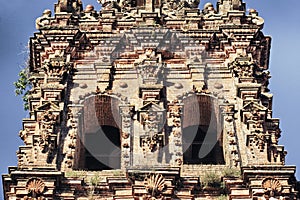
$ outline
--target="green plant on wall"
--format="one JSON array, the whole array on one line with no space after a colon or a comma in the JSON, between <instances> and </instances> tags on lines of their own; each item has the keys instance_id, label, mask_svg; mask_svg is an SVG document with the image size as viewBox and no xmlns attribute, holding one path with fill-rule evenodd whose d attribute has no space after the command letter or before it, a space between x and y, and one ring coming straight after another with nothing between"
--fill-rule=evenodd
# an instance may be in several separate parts
<instances>
[{"instance_id":1,"label":"green plant on wall","mask_svg":"<svg viewBox=\"0 0 300 200\"><path fill-rule=\"evenodd\" d=\"M227 200L228 198L228 196L226 195L222 195L218 197L217 196L217 200Z\"/></svg>"},{"instance_id":2,"label":"green plant on wall","mask_svg":"<svg viewBox=\"0 0 300 200\"><path fill-rule=\"evenodd\" d=\"M209 172L205 174L201 179L201 181L204 187L207 187L220 188L222 185L221 177L217 174L212 172Z\"/></svg>"},{"instance_id":3,"label":"green plant on wall","mask_svg":"<svg viewBox=\"0 0 300 200\"><path fill-rule=\"evenodd\" d=\"M103 179L103 177L101 177L99 173L96 173L89 179L90 185L88 192L88 198L89 200L93 200L94 198L94 196L95 190L97 186Z\"/></svg>"},{"instance_id":4,"label":"green plant on wall","mask_svg":"<svg viewBox=\"0 0 300 200\"><path fill-rule=\"evenodd\" d=\"M24 109L27 110L29 109L28 99L29 95L29 91L31 87L31 83L29 80L29 67L27 64L27 66L21 69L18 75L18 77L19 77L17 81L13 83L15 87L15 93L17 96L22 95L22 98L24 102Z\"/></svg>"},{"instance_id":5,"label":"green plant on wall","mask_svg":"<svg viewBox=\"0 0 300 200\"><path fill-rule=\"evenodd\" d=\"M102 179L102 178L99 173L96 173L91 177L89 182L92 184L90 185L97 186Z\"/></svg>"},{"instance_id":6,"label":"green plant on wall","mask_svg":"<svg viewBox=\"0 0 300 200\"><path fill-rule=\"evenodd\" d=\"M229 168L225 168L223 171L223 177L239 177L241 176L241 172L239 168L235 168L227 167Z\"/></svg>"},{"instance_id":7,"label":"green plant on wall","mask_svg":"<svg viewBox=\"0 0 300 200\"><path fill-rule=\"evenodd\" d=\"M65 176L67 177L78 178L83 179L87 177L87 171L81 171L71 170L73 171L69 171L65 172Z\"/></svg>"}]
</instances>

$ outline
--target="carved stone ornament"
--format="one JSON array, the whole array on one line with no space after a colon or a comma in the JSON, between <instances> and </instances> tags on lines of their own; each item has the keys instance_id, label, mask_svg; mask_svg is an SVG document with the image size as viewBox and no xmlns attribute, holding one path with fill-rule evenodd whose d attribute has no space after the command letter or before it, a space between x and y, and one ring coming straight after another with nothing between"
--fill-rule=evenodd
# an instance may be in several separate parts
<instances>
[{"instance_id":1,"label":"carved stone ornament","mask_svg":"<svg viewBox=\"0 0 300 200\"><path fill-rule=\"evenodd\" d=\"M19 133L19 137L24 141L27 139L29 132L30 132L28 128L25 129L20 131Z\"/></svg>"},{"instance_id":2,"label":"carved stone ornament","mask_svg":"<svg viewBox=\"0 0 300 200\"><path fill-rule=\"evenodd\" d=\"M56 8L56 13L66 12L70 13L74 13L82 11L83 9L82 5L82 1L80 0L59 0Z\"/></svg>"},{"instance_id":3,"label":"carved stone ornament","mask_svg":"<svg viewBox=\"0 0 300 200\"><path fill-rule=\"evenodd\" d=\"M175 103L177 103L176 101L174 104L169 106L169 108L170 116L175 117L180 117L182 113L182 106Z\"/></svg>"},{"instance_id":4,"label":"carved stone ornament","mask_svg":"<svg viewBox=\"0 0 300 200\"><path fill-rule=\"evenodd\" d=\"M147 191L152 197L158 196L165 188L165 181L164 177L160 174L154 174L149 177L146 177L144 180L144 184Z\"/></svg>"},{"instance_id":5,"label":"carved stone ornament","mask_svg":"<svg viewBox=\"0 0 300 200\"><path fill-rule=\"evenodd\" d=\"M149 135L145 136L141 136L141 145L143 152L143 153L150 152L148 151L152 152L156 151L159 147L163 145L163 139L162 134L156 134L152 132L150 132Z\"/></svg>"},{"instance_id":6,"label":"carved stone ornament","mask_svg":"<svg viewBox=\"0 0 300 200\"><path fill-rule=\"evenodd\" d=\"M37 178L33 178L29 180L28 181L26 185L26 190L28 191L28 195L30 195L30 196L35 198L36 197L39 195L43 194L45 190L45 184L41 179Z\"/></svg>"},{"instance_id":7,"label":"carved stone ornament","mask_svg":"<svg viewBox=\"0 0 300 200\"><path fill-rule=\"evenodd\" d=\"M122 138L127 139L129 138L129 133L125 132L122 132Z\"/></svg>"},{"instance_id":8,"label":"carved stone ornament","mask_svg":"<svg viewBox=\"0 0 300 200\"><path fill-rule=\"evenodd\" d=\"M43 12L42 16L36 19L36 29L40 29L46 27L48 25L50 25L51 13L52 15L51 10L47 9Z\"/></svg>"},{"instance_id":9,"label":"carved stone ornament","mask_svg":"<svg viewBox=\"0 0 300 200\"><path fill-rule=\"evenodd\" d=\"M60 50L55 50L55 53L50 55L49 54L49 59L45 59L43 62L43 66L42 67L44 70L45 74L46 74L51 77L55 77L59 78L63 76L63 74L71 70L72 66L70 62L70 55L66 55L64 51Z\"/></svg>"},{"instance_id":10,"label":"carved stone ornament","mask_svg":"<svg viewBox=\"0 0 300 200\"><path fill-rule=\"evenodd\" d=\"M281 183L277 180L272 178L268 178L264 179L262 183L262 184L263 189L264 187L265 195L269 195L267 196L273 197L278 194L282 191L282 187Z\"/></svg>"},{"instance_id":11,"label":"carved stone ornament","mask_svg":"<svg viewBox=\"0 0 300 200\"><path fill-rule=\"evenodd\" d=\"M254 70L255 70L255 66L253 62L250 57L240 55L242 56L238 57L231 63L229 68L232 69L236 77L241 78L253 78Z\"/></svg>"},{"instance_id":12,"label":"carved stone ornament","mask_svg":"<svg viewBox=\"0 0 300 200\"><path fill-rule=\"evenodd\" d=\"M261 152L262 150L263 152L264 148L266 142L266 138L264 133L257 133L254 137L255 141L256 139L256 144Z\"/></svg>"},{"instance_id":13,"label":"carved stone ornament","mask_svg":"<svg viewBox=\"0 0 300 200\"><path fill-rule=\"evenodd\" d=\"M40 131L39 146L40 146L43 153L47 153L46 152L51 150L52 148L50 144L50 137L54 132L54 125L56 124L58 117L59 116L55 115L52 111L45 111L41 116L40 120L39 118L40 124Z\"/></svg>"}]
</instances>

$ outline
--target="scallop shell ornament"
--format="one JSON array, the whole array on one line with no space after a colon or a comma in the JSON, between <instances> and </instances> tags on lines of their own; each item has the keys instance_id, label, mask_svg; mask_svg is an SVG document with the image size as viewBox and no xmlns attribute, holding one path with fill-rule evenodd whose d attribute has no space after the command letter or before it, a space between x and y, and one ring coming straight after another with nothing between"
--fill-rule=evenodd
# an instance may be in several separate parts
<instances>
[{"instance_id":1,"label":"scallop shell ornament","mask_svg":"<svg viewBox=\"0 0 300 200\"><path fill-rule=\"evenodd\" d=\"M164 177L160 174L154 174L149 177L146 177L144 180L144 184L147 191L147 192L153 196L155 196L162 192L164 190L165 186L165 181Z\"/></svg>"},{"instance_id":2,"label":"scallop shell ornament","mask_svg":"<svg viewBox=\"0 0 300 200\"><path fill-rule=\"evenodd\" d=\"M34 179L31 179L27 182L26 187L26 188L28 192L28 194L32 194L33 196L38 195L43 193L45 189L45 184L42 180L37 178L32 178Z\"/></svg>"},{"instance_id":3,"label":"scallop shell ornament","mask_svg":"<svg viewBox=\"0 0 300 200\"><path fill-rule=\"evenodd\" d=\"M265 179L262 183L262 187L264 188L265 192L266 195L267 193L270 197L274 197L274 196L282 191L282 186L278 180L272 178L269 178Z\"/></svg>"}]
</instances>

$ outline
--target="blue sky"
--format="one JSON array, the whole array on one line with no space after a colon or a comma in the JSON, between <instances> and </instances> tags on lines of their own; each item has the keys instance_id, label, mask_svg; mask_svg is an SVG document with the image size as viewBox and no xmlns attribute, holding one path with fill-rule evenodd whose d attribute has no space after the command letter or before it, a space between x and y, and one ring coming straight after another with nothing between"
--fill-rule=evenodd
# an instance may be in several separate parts
<instances>
[{"instance_id":1,"label":"blue sky","mask_svg":"<svg viewBox=\"0 0 300 200\"><path fill-rule=\"evenodd\" d=\"M300 148L300 143L298 132L300 122L299 118L300 106L298 105L300 97L300 60L299 62L300 54L298 49L300 45L299 32L300 34L300 17L299 13L300 1L294 0L287 0L283 1L277 0L244 0L247 4L247 8L255 8L265 20L264 33L272 36L272 43L270 69L272 77L270 83L270 87L271 91L274 95L273 108L273 117L281 119L282 136L280 140L280 144L284 145L288 153L286 160L286 165L296 165L298 168L297 173L298 181L300 178L300 159L298 159L298 155ZM24 112L21 98L15 96L13 82L17 79L17 75L21 67L26 59L27 43L29 39L35 31L35 19L41 15L44 9L49 9L53 10L53 4L58 0L9 0L11 1L0 0L0 82L0 112L1 116L0 125L1 129L0 148L0 174L7 173L7 167L16 165L16 152L19 145L22 145L22 141L18 138L18 133L22 126L22 118L27 117L27 112ZM97 0L83 0L84 5L91 4L98 6ZM3 199L2 188L2 182L0 187L0 199ZM208 1L201 1L200 8ZM210 1L215 5L216 1Z\"/></svg>"}]
</instances>

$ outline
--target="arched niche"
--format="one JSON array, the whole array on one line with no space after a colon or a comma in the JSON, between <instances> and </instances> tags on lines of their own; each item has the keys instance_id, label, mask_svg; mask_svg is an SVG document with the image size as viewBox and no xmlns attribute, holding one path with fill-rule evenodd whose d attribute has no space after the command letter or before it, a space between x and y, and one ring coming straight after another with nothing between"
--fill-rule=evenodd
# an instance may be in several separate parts
<instances>
[{"instance_id":1,"label":"arched niche","mask_svg":"<svg viewBox=\"0 0 300 200\"><path fill-rule=\"evenodd\" d=\"M76 168L86 170L100 170L119 169L121 162L121 154L120 119L119 106L121 101L114 97L107 95L93 95L93 96L86 98L83 104L79 119L79 135L80 143L77 148L77 153L79 154Z\"/></svg>"},{"instance_id":2,"label":"arched niche","mask_svg":"<svg viewBox=\"0 0 300 200\"><path fill-rule=\"evenodd\" d=\"M223 152L222 133L220 121L218 104L217 99L208 95L196 95L196 94L188 97L183 100L184 107L183 112L182 128L183 160L184 164L225 164Z\"/></svg>"}]
</instances>

